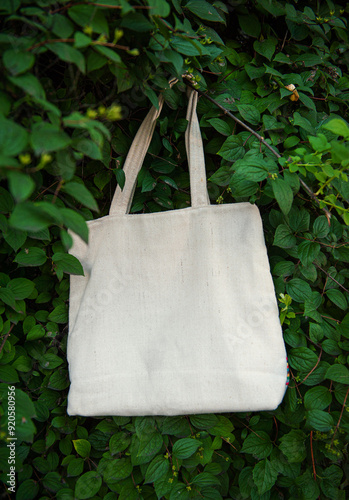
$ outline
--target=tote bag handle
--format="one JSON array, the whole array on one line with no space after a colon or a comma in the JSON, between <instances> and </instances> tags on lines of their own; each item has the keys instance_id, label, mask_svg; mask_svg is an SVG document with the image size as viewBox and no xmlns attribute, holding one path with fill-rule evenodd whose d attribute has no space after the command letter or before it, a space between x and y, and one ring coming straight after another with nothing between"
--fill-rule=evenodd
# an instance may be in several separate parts
<instances>
[{"instance_id":1,"label":"tote bag handle","mask_svg":"<svg viewBox=\"0 0 349 500\"><path fill-rule=\"evenodd\" d=\"M112 215L121 215L128 214L130 209L137 181L138 174L141 169L155 129L156 121L160 114L162 109L164 100L163 95L159 95L159 110L153 105L137 132L126 158L123 170L125 174L125 184L123 190L117 185L111 204L109 214ZM194 207L206 206L210 204L207 188L206 173L203 146L196 109L198 96L197 91L188 88L188 104L187 115L188 125L185 134L186 151L188 160L190 178L191 206ZM171 87L178 81L175 79L169 82Z\"/></svg>"}]
</instances>

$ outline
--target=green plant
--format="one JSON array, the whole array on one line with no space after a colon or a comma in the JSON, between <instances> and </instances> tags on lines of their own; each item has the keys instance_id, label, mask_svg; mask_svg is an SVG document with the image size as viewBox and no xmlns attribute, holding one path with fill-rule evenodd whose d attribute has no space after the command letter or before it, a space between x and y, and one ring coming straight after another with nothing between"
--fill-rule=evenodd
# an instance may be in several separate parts
<instances>
[{"instance_id":1,"label":"green plant","mask_svg":"<svg viewBox=\"0 0 349 500\"><path fill-rule=\"evenodd\" d=\"M4 482L8 484L10 432L16 432L16 499L28 500L36 498L79 499L198 498L344 500L347 485L349 315L348 309L348 162L348 8L331 1L241 0L234 2L182 0L115 0L70 2L63 0L2 0L0 7L3 28L0 37L2 79L0 83L0 214L2 271L0 275L0 388L2 406L0 457ZM283 403L275 412L167 417L136 417L75 418L66 416L68 380L66 351L69 274L82 274L81 263L67 252L71 244L68 228L88 240L86 220L106 215L117 182L123 187L123 162L140 120L162 91L167 102L138 181L132 212L185 208L190 202L188 174L185 157L185 72L200 93L198 110L204 142L211 203L250 201L260 207L290 363L290 383ZM10 417L14 385L16 401L15 427ZM171 90L167 82L172 75L181 81Z\"/></svg>"}]
</instances>

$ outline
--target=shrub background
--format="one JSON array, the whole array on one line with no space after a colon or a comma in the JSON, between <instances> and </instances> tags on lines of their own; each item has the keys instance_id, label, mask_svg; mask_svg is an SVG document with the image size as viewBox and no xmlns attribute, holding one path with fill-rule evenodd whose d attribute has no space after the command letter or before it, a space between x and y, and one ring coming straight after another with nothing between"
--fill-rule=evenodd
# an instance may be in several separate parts
<instances>
[{"instance_id":1,"label":"shrub background","mask_svg":"<svg viewBox=\"0 0 349 500\"><path fill-rule=\"evenodd\" d=\"M348 157L348 6L334 2L267 0L246 1L114 0L93 1L1 0L0 163L0 257L1 261L0 286L0 372L2 404L0 459L5 483L8 478L8 386L16 386L16 499L177 499L344 499L348 481L347 449L349 425L347 404L349 373L347 366L349 341L348 288ZM184 146L186 97L184 82L169 90L167 80L187 72L194 75L196 86L260 134L281 157L204 97L200 97L198 111L204 142L211 203L252 202L260 207L290 363L290 384L282 405L274 412L166 417L134 417L79 418L66 416L66 401L69 382L66 355L69 273L82 273L81 263L67 253L71 243L68 228L88 240L86 220L106 215L117 182L123 185L122 163L141 120L162 91L167 101L139 178L132 213L184 208L190 203L189 182ZM299 98L286 87L294 84Z\"/></svg>"}]
</instances>

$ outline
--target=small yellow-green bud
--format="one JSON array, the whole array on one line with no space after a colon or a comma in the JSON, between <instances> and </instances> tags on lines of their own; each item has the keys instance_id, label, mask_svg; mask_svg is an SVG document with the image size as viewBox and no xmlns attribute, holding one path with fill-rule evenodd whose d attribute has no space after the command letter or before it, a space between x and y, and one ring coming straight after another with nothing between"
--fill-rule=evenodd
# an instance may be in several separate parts
<instances>
[{"instance_id":1,"label":"small yellow-green bud","mask_svg":"<svg viewBox=\"0 0 349 500\"><path fill-rule=\"evenodd\" d=\"M93 30L92 26L88 25L86 25L83 29L83 31L86 35L91 36L93 34Z\"/></svg>"},{"instance_id":2,"label":"small yellow-green bud","mask_svg":"<svg viewBox=\"0 0 349 500\"><path fill-rule=\"evenodd\" d=\"M113 43L116 43L123 37L124 33L122 29L115 29L114 34L114 38Z\"/></svg>"},{"instance_id":3,"label":"small yellow-green bud","mask_svg":"<svg viewBox=\"0 0 349 500\"><path fill-rule=\"evenodd\" d=\"M50 154L44 153L41 157L41 163L46 164L50 162L51 160L52 162L52 156Z\"/></svg>"},{"instance_id":4,"label":"small yellow-green bud","mask_svg":"<svg viewBox=\"0 0 349 500\"><path fill-rule=\"evenodd\" d=\"M19 160L22 165L27 165L31 163L31 155L29 154L20 154L19 156Z\"/></svg>"},{"instance_id":5,"label":"small yellow-green bud","mask_svg":"<svg viewBox=\"0 0 349 500\"><path fill-rule=\"evenodd\" d=\"M119 120L122 119L122 110L121 106L117 105L112 105L107 111L106 116L108 120L113 121Z\"/></svg>"},{"instance_id":6,"label":"small yellow-green bud","mask_svg":"<svg viewBox=\"0 0 349 500\"><path fill-rule=\"evenodd\" d=\"M86 113L86 116L91 119L95 119L98 115L98 112L96 110L88 109Z\"/></svg>"},{"instance_id":7,"label":"small yellow-green bud","mask_svg":"<svg viewBox=\"0 0 349 500\"><path fill-rule=\"evenodd\" d=\"M139 49L135 48L134 49L128 50L127 53L132 56L138 56L140 54Z\"/></svg>"}]
</instances>

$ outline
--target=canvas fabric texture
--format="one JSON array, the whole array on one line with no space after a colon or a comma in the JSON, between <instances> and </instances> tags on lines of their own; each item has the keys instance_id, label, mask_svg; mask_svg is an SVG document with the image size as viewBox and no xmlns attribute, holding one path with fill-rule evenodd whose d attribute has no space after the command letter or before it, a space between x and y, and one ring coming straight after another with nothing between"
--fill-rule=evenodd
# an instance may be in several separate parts
<instances>
[{"instance_id":1,"label":"canvas fabric texture","mask_svg":"<svg viewBox=\"0 0 349 500\"><path fill-rule=\"evenodd\" d=\"M286 388L287 370L286 353L265 243L261 218L257 207L249 203L210 205L207 189L203 147L196 111L197 92L189 90L186 141L191 187L191 206L183 209L146 214L129 214L138 173L141 167L163 104L163 97L159 97L159 109L153 107L138 130L124 165L126 180L124 189L116 188L108 216L89 221L89 245L72 232L74 245L69 252L81 261L86 276L71 276L68 345L67 352L70 382L67 414L89 416L117 415L122 416L173 415L272 410L282 401Z\"/></svg>"}]
</instances>

